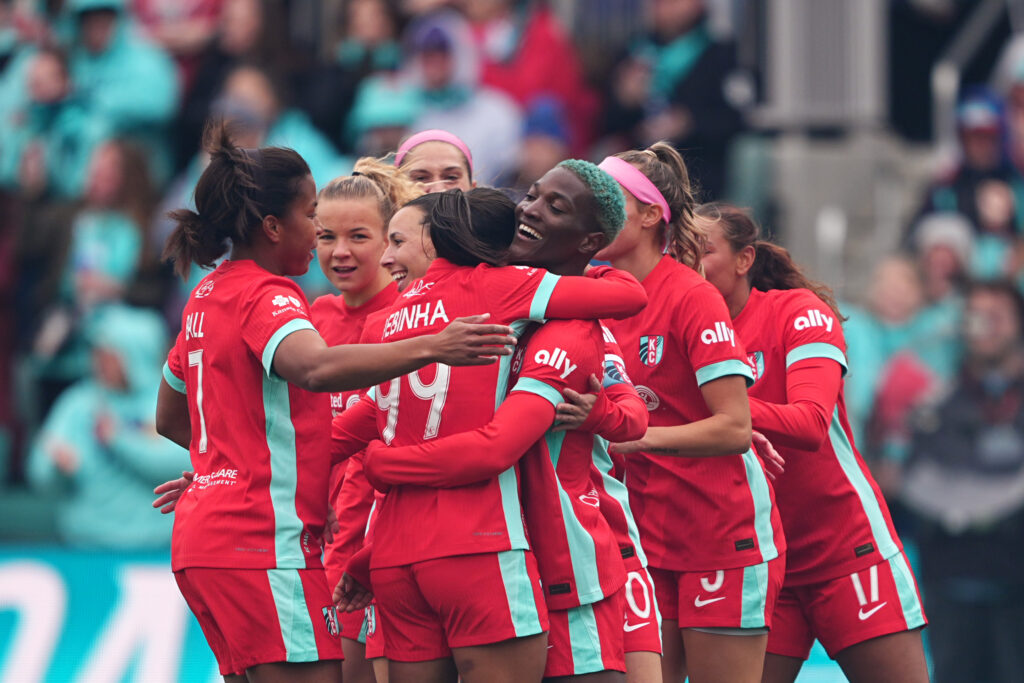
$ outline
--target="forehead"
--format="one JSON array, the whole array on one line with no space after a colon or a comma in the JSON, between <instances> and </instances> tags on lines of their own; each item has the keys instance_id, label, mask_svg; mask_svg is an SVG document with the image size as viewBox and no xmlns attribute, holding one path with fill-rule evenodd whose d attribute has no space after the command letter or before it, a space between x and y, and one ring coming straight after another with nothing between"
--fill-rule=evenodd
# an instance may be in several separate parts
<instances>
[{"instance_id":1,"label":"forehead","mask_svg":"<svg viewBox=\"0 0 1024 683\"><path fill-rule=\"evenodd\" d=\"M338 198L322 200L317 205L317 217L324 228L332 230L346 230L358 227L371 227L382 228L383 224L376 200L367 198Z\"/></svg>"},{"instance_id":2,"label":"forehead","mask_svg":"<svg viewBox=\"0 0 1024 683\"><path fill-rule=\"evenodd\" d=\"M299 183L297 187L297 193L295 201L304 204L312 203L316 201L316 186L311 176L307 174Z\"/></svg>"},{"instance_id":3,"label":"forehead","mask_svg":"<svg viewBox=\"0 0 1024 683\"><path fill-rule=\"evenodd\" d=\"M423 226L424 212L417 207L406 207L399 210L392 218L389 224L388 229L390 233L399 233L404 235L408 235L417 231L423 233Z\"/></svg>"},{"instance_id":4,"label":"forehead","mask_svg":"<svg viewBox=\"0 0 1024 683\"><path fill-rule=\"evenodd\" d=\"M573 172L560 166L550 170L537 181L537 189L542 192L555 192L566 196L575 203L590 196L590 191L586 184Z\"/></svg>"},{"instance_id":5,"label":"forehead","mask_svg":"<svg viewBox=\"0 0 1024 683\"><path fill-rule=\"evenodd\" d=\"M409 171L420 169L437 170L442 170L450 168L456 168L467 170L467 162L461 151L451 144L440 141L430 141L419 144L409 151L402 165Z\"/></svg>"}]
</instances>

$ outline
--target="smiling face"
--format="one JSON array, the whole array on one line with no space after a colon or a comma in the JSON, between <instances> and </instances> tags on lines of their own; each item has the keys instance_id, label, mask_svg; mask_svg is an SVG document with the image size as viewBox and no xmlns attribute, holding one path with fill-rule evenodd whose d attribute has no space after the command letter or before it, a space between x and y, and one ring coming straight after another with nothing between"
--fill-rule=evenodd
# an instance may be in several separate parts
<instances>
[{"instance_id":1,"label":"smiling face","mask_svg":"<svg viewBox=\"0 0 1024 683\"><path fill-rule=\"evenodd\" d=\"M428 193L444 191L457 188L466 192L477 185L469 179L471 175L465 157L459 149L449 143L441 141L428 141L415 146L410 150L402 161L402 169L410 179L423 185L424 191Z\"/></svg>"},{"instance_id":2,"label":"smiling face","mask_svg":"<svg viewBox=\"0 0 1024 683\"><path fill-rule=\"evenodd\" d=\"M704 270L706 279L712 284L725 296L732 292L738 285L743 277L737 273L737 255L732 246L725 236L721 221L699 216L696 220L698 225L706 234L707 238L704 255L701 260Z\"/></svg>"},{"instance_id":3,"label":"smiling face","mask_svg":"<svg viewBox=\"0 0 1024 683\"><path fill-rule=\"evenodd\" d=\"M585 263L605 242L605 238L597 223L595 199L586 184L574 173L566 168L556 167L548 172L532 185L525 198L516 206L517 232L508 254L509 263L532 265L557 272L568 264Z\"/></svg>"},{"instance_id":4,"label":"smiling face","mask_svg":"<svg viewBox=\"0 0 1024 683\"><path fill-rule=\"evenodd\" d=\"M322 270L332 284L341 292L357 302L364 301L376 293L373 289L381 274L380 260L387 245L384 223L380 215L377 201L371 198L360 198L350 199L338 198L324 200L317 206L317 257Z\"/></svg>"},{"instance_id":5,"label":"smiling face","mask_svg":"<svg viewBox=\"0 0 1024 683\"><path fill-rule=\"evenodd\" d=\"M317 244L315 223L317 207L317 200L315 184L311 176L305 176L299 183L297 195L284 215L276 217L279 227L279 239L277 247L281 265L281 275L300 275L305 273L313 256L313 251Z\"/></svg>"},{"instance_id":6,"label":"smiling face","mask_svg":"<svg viewBox=\"0 0 1024 683\"><path fill-rule=\"evenodd\" d=\"M424 275L435 256L434 249L424 222L426 217L424 211L418 207L407 207L398 211L392 218L388 227L388 244L379 264L386 269L398 284L400 292L410 282Z\"/></svg>"}]
</instances>

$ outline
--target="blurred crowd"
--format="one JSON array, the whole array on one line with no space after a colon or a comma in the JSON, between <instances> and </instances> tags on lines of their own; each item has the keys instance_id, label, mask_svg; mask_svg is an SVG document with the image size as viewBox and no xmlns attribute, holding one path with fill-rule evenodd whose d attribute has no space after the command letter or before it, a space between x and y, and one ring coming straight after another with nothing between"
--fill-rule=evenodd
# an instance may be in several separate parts
<instances>
[{"instance_id":1,"label":"blurred crowd","mask_svg":"<svg viewBox=\"0 0 1024 683\"><path fill-rule=\"evenodd\" d=\"M318 185L350 171L355 157L387 155L412 131L441 127L463 138L472 150L479 183L521 190L566 157L594 158L666 138L683 151L704 200L730 199L730 146L745 129L744 104L736 99L736 47L713 31L703 0L594 0L581 6L625 27L612 45L582 45L564 22L559 3L528 0L8 0L0 2L0 290L0 430L0 480L57 496L56 532L70 544L112 547L166 546L168 520L137 513L155 482L177 476L188 464L187 454L157 437L151 423L160 367L183 302L195 282L177 283L160 260L170 209L186 206L206 161L199 151L202 128L211 115L234 121L242 146L291 146L308 161ZM863 298L847 297L848 408L861 448L920 550L925 591L952 614L965 605L1024 605L1019 538L1024 534L1024 194L1024 65L1007 69L998 89L965 88L956 113L960 148L924 191L901 239L901 252L878 263ZM311 298L328 290L315 265L302 284Z\"/></svg>"}]
</instances>

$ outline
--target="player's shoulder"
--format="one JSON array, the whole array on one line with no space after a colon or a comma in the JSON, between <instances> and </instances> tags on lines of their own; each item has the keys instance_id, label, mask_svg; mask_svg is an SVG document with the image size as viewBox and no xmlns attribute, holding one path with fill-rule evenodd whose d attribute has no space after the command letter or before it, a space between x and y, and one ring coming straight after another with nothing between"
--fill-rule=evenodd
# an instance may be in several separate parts
<instances>
[{"instance_id":1,"label":"player's shoulder","mask_svg":"<svg viewBox=\"0 0 1024 683\"><path fill-rule=\"evenodd\" d=\"M343 298L339 295L324 294L318 297L310 304L310 313L313 318L322 318L336 315L344 311Z\"/></svg>"}]
</instances>

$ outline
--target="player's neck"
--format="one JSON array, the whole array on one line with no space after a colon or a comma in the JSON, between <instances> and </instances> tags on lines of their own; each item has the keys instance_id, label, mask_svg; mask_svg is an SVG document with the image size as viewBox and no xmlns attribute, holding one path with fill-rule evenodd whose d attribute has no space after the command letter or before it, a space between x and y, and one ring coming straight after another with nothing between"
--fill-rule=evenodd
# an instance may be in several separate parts
<instances>
[{"instance_id":1,"label":"player's neck","mask_svg":"<svg viewBox=\"0 0 1024 683\"><path fill-rule=\"evenodd\" d=\"M638 244L634 249L611 260L611 264L616 268L626 271L642 282L657 266L663 256L660 248L652 242Z\"/></svg>"},{"instance_id":2,"label":"player's neck","mask_svg":"<svg viewBox=\"0 0 1024 683\"><path fill-rule=\"evenodd\" d=\"M588 254L582 254L577 258L572 259L561 264L550 266L549 271L554 274L561 276L582 276L594 255L592 252Z\"/></svg>"},{"instance_id":3,"label":"player's neck","mask_svg":"<svg viewBox=\"0 0 1024 683\"><path fill-rule=\"evenodd\" d=\"M265 270L275 275L283 275L283 269L273 250L257 242L256 244L242 245L233 245L230 256L231 260L251 260Z\"/></svg>"},{"instance_id":4,"label":"player's neck","mask_svg":"<svg viewBox=\"0 0 1024 683\"><path fill-rule=\"evenodd\" d=\"M735 320L745 307L749 299L751 290L749 286L744 283L740 286L736 287L729 295L725 297L726 302L729 309L731 319Z\"/></svg>"},{"instance_id":5,"label":"player's neck","mask_svg":"<svg viewBox=\"0 0 1024 683\"><path fill-rule=\"evenodd\" d=\"M341 293L346 306L350 308L357 308L363 306L376 296L393 282L389 274L384 269L379 269L378 275L372 283L366 287L358 291L344 291Z\"/></svg>"}]
</instances>

